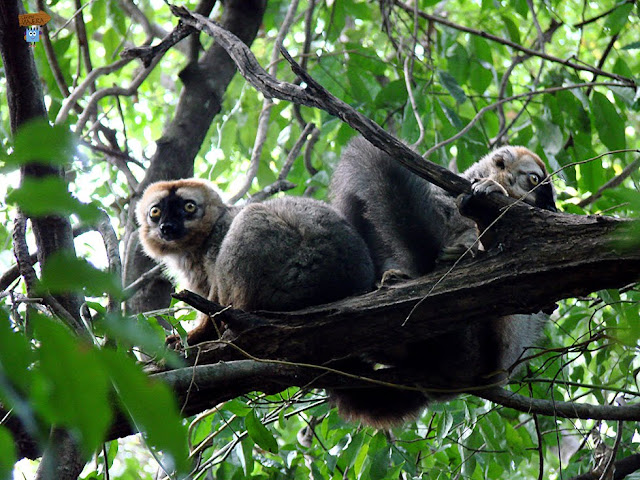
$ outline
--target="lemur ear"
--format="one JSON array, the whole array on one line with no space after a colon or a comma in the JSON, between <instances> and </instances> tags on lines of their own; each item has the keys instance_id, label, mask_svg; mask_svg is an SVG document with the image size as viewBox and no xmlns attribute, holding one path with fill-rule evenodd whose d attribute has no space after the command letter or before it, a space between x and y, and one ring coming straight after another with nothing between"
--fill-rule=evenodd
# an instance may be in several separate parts
<instances>
[{"instance_id":1,"label":"lemur ear","mask_svg":"<svg viewBox=\"0 0 640 480\"><path fill-rule=\"evenodd\" d=\"M505 160L503 156L499 154L494 157L494 162L496 166L500 169L504 170L506 168L505 164Z\"/></svg>"}]
</instances>

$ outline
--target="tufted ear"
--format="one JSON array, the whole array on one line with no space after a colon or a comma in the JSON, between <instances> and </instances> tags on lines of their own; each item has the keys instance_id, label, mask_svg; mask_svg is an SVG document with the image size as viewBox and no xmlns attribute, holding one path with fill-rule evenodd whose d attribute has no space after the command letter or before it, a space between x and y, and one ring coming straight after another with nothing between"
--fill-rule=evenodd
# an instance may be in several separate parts
<instances>
[{"instance_id":1,"label":"tufted ear","mask_svg":"<svg viewBox=\"0 0 640 480\"><path fill-rule=\"evenodd\" d=\"M495 164L499 169L504 170L506 167L505 158L503 154L501 153L496 153L493 158L493 160Z\"/></svg>"}]
</instances>

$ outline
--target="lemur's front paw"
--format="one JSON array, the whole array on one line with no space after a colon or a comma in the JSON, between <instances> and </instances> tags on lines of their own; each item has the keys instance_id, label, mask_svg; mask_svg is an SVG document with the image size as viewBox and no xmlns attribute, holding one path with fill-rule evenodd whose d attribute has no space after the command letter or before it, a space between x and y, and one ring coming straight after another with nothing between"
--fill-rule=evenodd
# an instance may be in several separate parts
<instances>
[{"instance_id":1,"label":"lemur's front paw","mask_svg":"<svg viewBox=\"0 0 640 480\"><path fill-rule=\"evenodd\" d=\"M397 284L411 279L410 275L400 270L396 269L389 269L383 273L382 277L379 283L377 284L378 288L385 287Z\"/></svg>"},{"instance_id":2,"label":"lemur's front paw","mask_svg":"<svg viewBox=\"0 0 640 480\"><path fill-rule=\"evenodd\" d=\"M490 193L496 192L508 196L507 190L500 184L494 180L490 178L480 178L482 179L477 179L472 182L472 190L474 195L486 195Z\"/></svg>"},{"instance_id":3,"label":"lemur's front paw","mask_svg":"<svg viewBox=\"0 0 640 480\"><path fill-rule=\"evenodd\" d=\"M169 335L165 340L165 345L166 345L168 349L173 350L177 352L180 352L184 350L183 344L180 336L176 334L172 335Z\"/></svg>"}]
</instances>

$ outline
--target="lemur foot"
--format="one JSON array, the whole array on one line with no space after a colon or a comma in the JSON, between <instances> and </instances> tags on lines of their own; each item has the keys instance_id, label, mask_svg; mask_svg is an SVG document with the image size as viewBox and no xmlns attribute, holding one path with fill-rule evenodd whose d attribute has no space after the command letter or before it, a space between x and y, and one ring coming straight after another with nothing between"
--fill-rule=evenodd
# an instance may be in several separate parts
<instances>
[{"instance_id":1,"label":"lemur foot","mask_svg":"<svg viewBox=\"0 0 640 480\"><path fill-rule=\"evenodd\" d=\"M379 288L390 286L406 281L412 278L411 276L404 272L400 270L396 269L389 269L383 273L382 277L380 281L377 285L378 289Z\"/></svg>"}]
</instances>

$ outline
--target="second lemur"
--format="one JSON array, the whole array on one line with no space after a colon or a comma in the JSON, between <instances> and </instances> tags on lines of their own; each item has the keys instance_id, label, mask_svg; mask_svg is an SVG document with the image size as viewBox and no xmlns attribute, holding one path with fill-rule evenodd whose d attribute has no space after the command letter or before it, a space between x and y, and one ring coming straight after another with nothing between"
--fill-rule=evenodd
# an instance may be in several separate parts
<instances>
[{"instance_id":1,"label":"second lemur","mask_svg":"<svg viewBox=\"0 0 640 480\"><path fill-rule=\"evenodd\" d=\"M477 250L478 231L474 222L460 214L453 196L413 173L364 139L358 136L347 146L334 173L330 188L332 203L360 233L369 247L375 267L377 281L384 280L388 275L414 278L430 272L439 260L454 260L468 250ZM451 397L446 391L461 391L470 387L500 383L506 380L512 367L535 342L541 333L547 317L540 313L533 315L514 315L475 322L455 331L397 349L372 354L369 362L419 370L423 379L418 386L425 389L425 394L379 387L336 391L332 397L343 415L378 426L389 426L414 417L429 401ZM541 208L556 211L554 190L544 164L536 154L523 147L506 146L492 151L461 175L471 181L474 194L499 192Z\"/></svg>"}]
</instances>

